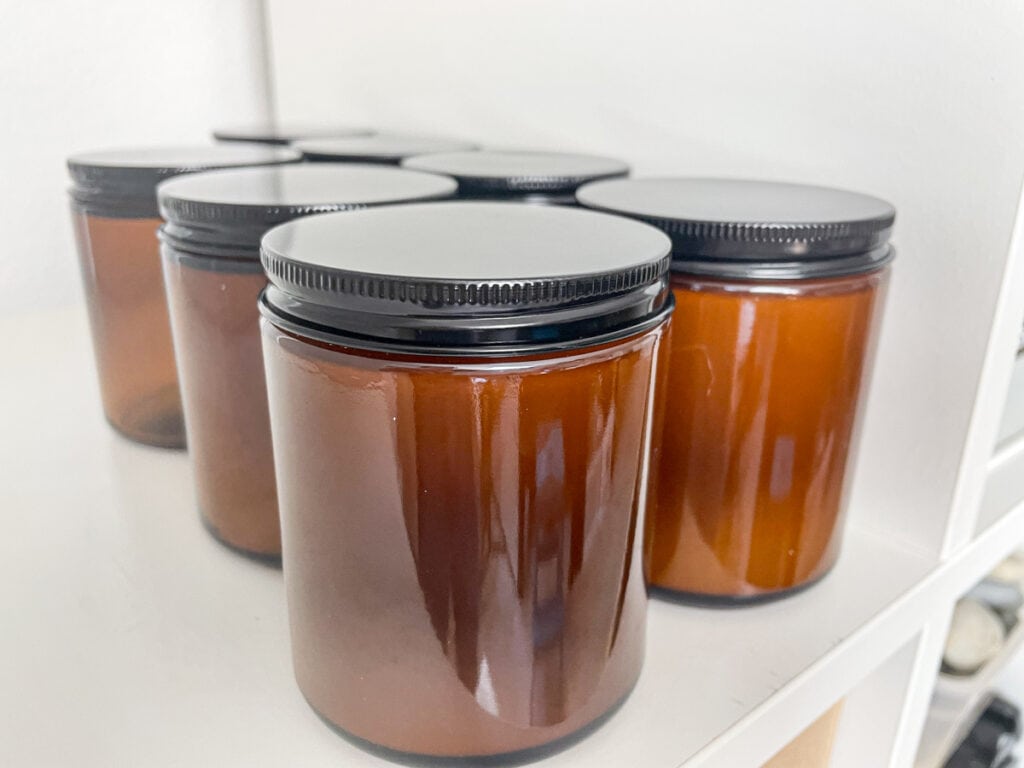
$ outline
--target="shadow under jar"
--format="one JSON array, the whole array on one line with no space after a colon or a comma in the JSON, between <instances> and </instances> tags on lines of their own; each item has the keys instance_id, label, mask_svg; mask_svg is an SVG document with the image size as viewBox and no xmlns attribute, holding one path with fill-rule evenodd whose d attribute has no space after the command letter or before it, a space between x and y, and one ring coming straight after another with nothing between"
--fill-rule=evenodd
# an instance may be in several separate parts
<instances>
[{"instance_id":1,"label":"shadow under jar","mask_svg":"<svg viewBox=\"0 0 1024 768\"><path fill-rule=\"evenodd\" d=\"M662 326L672 302L666 279L669 241L652 227L591 212L496 203L440 203L313 217L274 229L263 240L263 260L271 283L262 297L264 349L282 518L284 563L296 678L311 707L342 733L397 758L533 757L591 729L628 695L642 667L646 602L636 521L644 490L652 402L652 370Z\"/></svg>"},{"instance_id":2,"label":"shadow under jar","mask_svg":"<svg viewBox=\"0 0 1024 768\"><path fill-rule=\"evenodd\" d=\"M473 143L450 138L401 134L381 133L366 137L323 139L313 139L294 142L293 147L302 153L304 160L316 162L350 162L398 165L407 159L421 155L446 152L475 151L478 147Z\"/></svg>"},{"instance_id":3,"label":"shadow under jar","mask_svg":"<svg viewBox=\"0 0 1024 768\"><path fill-rule=\"evenodd\" d=\"M661 228L673 238L672 285L676 308L660 362L651 480L646 519L645 568L650 584L689 600L733 603L777 597L814 583L831 569L839 554L848 486L847 473L856 443L859 406L873 355L873 342L893 250L887 241L896 215L892 206L878 198L829 188L754 181L694 179L645 179L589 185L577 193L583 206L639 218Z\"/></svg>"},{"instance_id":4,"label":"shadow under jar","mask_svg":"<svg viewBox=\"0 0 1024 768\"><path fill-rule=\"evenodd\" d=\"M108 422L124 436L144 444L173 448L185 447L185 433L156 233L160 223L155 186L165 178L213 168L261 165L296 161L300 156L292 150L240 146L236 147L199 146L117 150L78 154L66 161L74 184L70 192L72 215L104 411Z\"/></svg>"},{"instance_id":5,"label":"shadow under jar","mask_svg":"<svg viewBox=\"0 0 1024 768\"><path fill-rule=\"evenodd\" d=\"M266 280L259 258L260 237L273 226L312 213L349 210L392 203L427 200L452 196L456 187L454 180L430 174L364 165L315 164L212 172L172 180L159 186L160 209L167 222L161 232L164 269L198 506L205 524L220 541L244 553L277 559L280 555L280 534L257 302Z\"/></svg>"},{"instance_id":6,"label":"shadow under jar","mask_svg":"<svg viewBox=\"0 0 1024 768\"><path fill-rule=\"evenodd\" d=\"M403 167L446 175L455 178L459 185L459 198L471 200L488 200L576 206L575 191L582 184L599 180L626 176L630 168L620 160L592 155L553 152L481 150L472 152L450 152L412 157L402 162Z\"/></svg>"},{"instance_id":7,"label":"shadow under jar","mask_svg":"<svg viewBox=\"0 0 1024 768\"><path fill-rule=\"evenodd\" d=\"M220 142L235 142L271 145L288 145L300 140L313 139L346 138L365 137L374 134L373 130L359 126L296 122L264 122L220 127L212 132L214 139Z\"/></svg>"}]
</instances>

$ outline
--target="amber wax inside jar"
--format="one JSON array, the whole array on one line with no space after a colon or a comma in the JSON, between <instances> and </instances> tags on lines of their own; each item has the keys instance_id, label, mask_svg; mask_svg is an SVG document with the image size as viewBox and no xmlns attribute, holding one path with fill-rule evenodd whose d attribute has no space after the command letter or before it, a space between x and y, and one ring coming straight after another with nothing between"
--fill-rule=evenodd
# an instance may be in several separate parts
<instances>
[{"instance_id":1,"label":"amber wax inside jar","mask_svg":"<svg viewBox=\"0 0 1024 768\"><path fill-rule=\"evenodd\" d=\"M283 553L296 678L312 708L344 735L387 752L435 757L533 756L558 747L598 724L629 694L643 664L645 599L637 518L646 488L656 350L672 299L665 280L669 240L651 227L590 212L497 203L439 203L312 217L271 230L263 241L263 262L271 281L262 298L264 348L282 523Z\"/></svg>"},{"instance_id":2,"label":"amber wax inside jar","mask_svg":"<svg viewBox=\"0 0 1024 768\"><path fill-rule=\"evenodd\" d=\"M839 556L851 459L856 441L857 426L892 249L887 243L895 210L882 200L840 190L774 183L688 179L658 179L596 184L579 190L581 203L653 222L673 237L672 288L677 305L660 360L656 423L646 523L645 567L650 584L686 598L743 601L782 595L815 582L827 573Z\"/></svg>"},{"instance_id":3,"label":"amber wax inside jar","mask_svg":"<svg viewBox=\"0 0 1024 768\"><path fill-rule=\"evenodd\" d=\"M259 258L259 239L270 227L313 212L340 211L399 202L449 197L457 188L453 180L430 174L364 165L318 164L217 171L174 179L159 185L159 201L167 223L162 231L165 276L198 504L204 522L219 540L242 552L272 558L280 557L280 530L260 336L257 298L267 282Z\"/></svg>"},{"instance_id":4,"label":"amber wax inside jar","mask_svg":"<svg viewBox=\"0 0 1024 768\"><path fill-rule=\"evenodd\" d=\"M138 442L163 447L184 447L185 437L180 396L161 270L157 233L160 222L155 187L162 179L207 168L274 163L299 159L293 151L243 147L166 147L86 153L69 158L68 165L74 184L71 193L73 220L104 410L108 422L123 435Z\"/></svg>"},{"instance_id":5,"label":"amber wax inside jar","mask_svg":"<svg viewBox=\"0 0 1024 768\"><path fill-rule=\"evenodd\" d=\"M616 159L592 155L552 152L486 150L480 151L441 152L411 157L402 161L403 167L447 175L456 179L459 185L459 197L468 200L488 200L576 206L574 191L583 184L599 180L626 176L630 168L623 162Z\"/></svg>"}]
</instances>

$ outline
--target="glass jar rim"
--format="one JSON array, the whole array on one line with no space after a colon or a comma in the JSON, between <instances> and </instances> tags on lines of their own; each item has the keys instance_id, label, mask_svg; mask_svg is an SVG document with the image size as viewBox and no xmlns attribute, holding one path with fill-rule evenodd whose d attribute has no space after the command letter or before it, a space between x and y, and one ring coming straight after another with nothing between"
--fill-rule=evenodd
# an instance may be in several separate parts
<instances>
[{"instance_id":1,"label":"glass jar rim","mask_svg":"<svg viewBox=\"0 0 1024 768\"><path fill-rule=\"evenodd\" d=\"M628 219L571 208L487 202L441 202L391 206L299 219L271 230L262 241L262 261L270 283L261 302L266 316L321 334L344 337L363 345L416 348L427 355L467 348L497 351L588 345L611 334L630 333L656 319L670 302L668 286L670 240L654 228Z\"/></svg>"}]
</instances>

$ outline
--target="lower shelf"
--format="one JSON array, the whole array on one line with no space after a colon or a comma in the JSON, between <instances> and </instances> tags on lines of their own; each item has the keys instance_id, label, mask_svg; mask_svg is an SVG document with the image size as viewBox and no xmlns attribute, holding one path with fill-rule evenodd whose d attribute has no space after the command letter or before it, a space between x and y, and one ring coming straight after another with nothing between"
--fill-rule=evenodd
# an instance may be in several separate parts
<instances>
[{"instance_id":1,"label":"lower shelf","mask_svg":"<svg viewBox=\"0 0 1024 768\"><path fill-rule=\"evenodd\" d=\"M1024 643L1024 623L1019 623L1011 632L999 654L974 675L963 677L940 674L937 680L927 721L923 730L915 768L940 768L970 730L988 702L988 693L1007 664L1016 657Z\"/></svg>"}]
</instances>

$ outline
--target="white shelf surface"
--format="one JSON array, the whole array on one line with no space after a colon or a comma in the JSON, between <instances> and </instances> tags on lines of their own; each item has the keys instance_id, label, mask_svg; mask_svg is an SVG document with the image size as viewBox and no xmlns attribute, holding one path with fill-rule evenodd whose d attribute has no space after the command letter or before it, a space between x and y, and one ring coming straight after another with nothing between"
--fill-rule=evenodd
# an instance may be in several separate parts
<instances>
[{"instance_id":1,"label":"white shelf surface","mask_svg":"<svg viewBox=\"0 0 1024 768\"><path fill-rule=\"evenodd\" d=\"M8 621L0 639L0 686L18 695L0 697L0 762L12 765L66 765L360 766L388 765L336 737L308 710L291 677L281 573L228 552L210 538L196 518L185 454L137 446L115 435L101 418L82 309L13 320L0 381L0 468L5 534L0 540L0 599ZM955 559L939 565L891 540L858 527L855 513L839 566L821 584L790 600L742 610L695 609L656 601L651 604L647 662L635 693L604 729L541 765L624 766L754 766L771 755L918 631L942 598L964 590L1018 542L1024 531L1024 506L1004 516Z\"/></svg>"}]
</instances>

